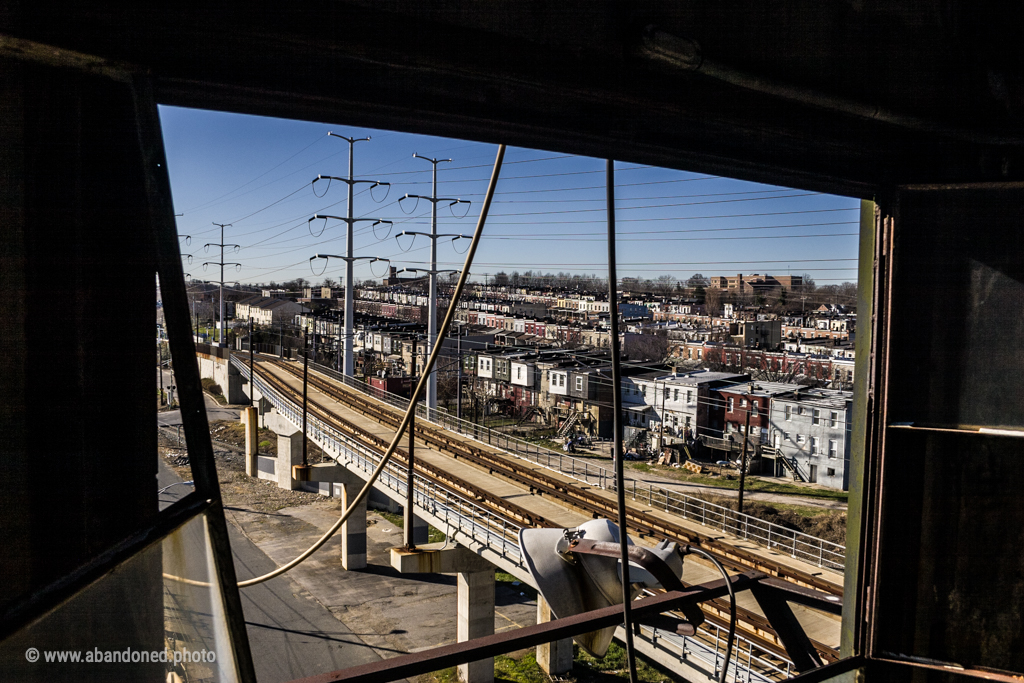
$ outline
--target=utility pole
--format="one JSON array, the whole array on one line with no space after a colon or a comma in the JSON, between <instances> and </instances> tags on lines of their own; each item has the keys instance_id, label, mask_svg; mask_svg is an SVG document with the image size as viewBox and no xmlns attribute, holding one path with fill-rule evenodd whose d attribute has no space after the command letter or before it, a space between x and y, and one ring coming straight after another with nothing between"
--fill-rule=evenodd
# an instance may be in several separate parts
<instances>
[{"instance_id":1,"label":"utility pole","mask_svg":"<svg viewBox=\"0 0 1024 683\"><path fill-rule=\"evenodd\" d=\"M249 362L250 376L249 383L250 407L254 407L254 353L253 349L254 345L253 338L253 320L250 315L249 322Z\"/></svg>"},{"instance_id":2,"label":"utility pole","mask_svg":"<svg viewBox=\"0 0 1024 683\"><path fill-rule=\"evenodd\" d=\"M461 421L462 417L462 381L463 363L461 345L462 329L460 324L458 331L457 344L458 368L457 397L457 416Z\"/></svg>"},{"instance_id":3,"label":"utility pole","mask_svg":"<svg viewBox=\"0 0 1024 683\"><path fill-rule=\"evenodd\" d=\"M162 376L162 352L161 343L159 339L157 344L158 358L158 372L160 383L160 404L164 406L164 394Z\"/></svg>"},{"instance_id":4,"label":"utility pole","mask_svg":"<svg viewBox=\"0 0 1024 683\"><path fill-rule=\"evenodd\" d=\"M406 548L411 551L416 549L414 537L414 479L415 457L415 443L414 436L416 411L414 407L408 427L407 495L404 510L404 542Z\"/></svg>"},{"instance_id":5,"label":"utility pole","mask_svg":"<svg viewBox=\"0 0 1024 683\"><path fill-rule=\"evenodd\" d=\"M738 512L743 513L743 505L744 491L747 463L747 454L749 438L751 410L748 404L746 416L743 445L741 457L740 472L740 478L738 502Z\"/></svg>"},{"instance_id":6,"label":"utility pole","mask_svg":"<svg viewBox=\"0 0 1024 683\"><path fill-rule=\"evenodd\" d=\"M460 234L452 234L438 235L437 230L437 202L448 202L450 208L457 204L470 204L470 202L455 198L442 198L437 196L437 164L451 162L453 159L435 159L413 153L413 157L425 160L432 164L432 191L430 197L407 194L401 199L423 199L431 203L431 231L429 235L419 232L405 231L395 236L410 235L424 235L430 238L430 269L426 271L429 275L427 346L425 352L428 357L437 341L437 274L442 271L437 271L437 239L443 237L449 237L453 240L468 237ZM426 391L426 403L429 411L436 409L437 397L437 374L435 369L429 376ZM418 269L407 269L414 272Z\"/></svg>"},{"instance_id":7,"label":"utility pole","mask_svg":"<svg viewBox=\"0 0 1024 683\"><path fill-rule=\"evenodd\" d=\"M344 313L344 365L342 369L343 373L348 376L354 376L354 304L351 287L346 283L346 301ZM354 261L366 260L371 264L380 261L390 264L390 259L365 256L359 257L317 253L309 259L311 263L315 260L322 259L328 261L332 258L345 261L347 265L347 272L351 279ZM374 224L387 223L391 225L391 221L359 218L349 221L349 246L348 253L351 254L351 227L353 222L368 220L373 220ZM348 220L340 217L317 214L313 216L308 222L321 218L332 218L342 220ZM339 330L339 344L341 340L341 334ZM327 264L321 274L326 271Z\"/></svg>"},{"instance_id":8,"label":"utility pole","mask_svg":"<svg viewBox=\"0 0 1024 683\"><path fill-rule=\"evenodd\" d=\"M308 467L307 456L307 423L308 401L308 330L307 328L304 338L303 355L304 359L303 366L303 400L302 423L303 434L302 447L302 467Z\"/></svg>"},{"instance_id":9,"label":"utility pole","mask_svg":"<svg viewBox=\"0 0 1024 683\"><path fill-rule=\"evenodd\" d=\"M348 177L344 178L334 176L318 175L314 182L325 179L331 181L336 180L347 184L347 217L315 215L309 221L320 218L331 218L344 221L347 227L347 254L343 258L346 262L345 300L344 315L345 324L344 375L354 376L353 337L354 309L354 261L359 259L354 258L353 224L358 221L375 220L366 218L354 219L354 186L359 183L370 183L372 188L378 186L390 187L390 183L370 180L355 179L353 155L355 142L369 141L371 137L363 138L350 138L329 132L328 136L337 137L349 142ZM376 220L373 224L386 223L393 225L391 221Z\"/></svg>"},{"instance_id":10,"label":"utility pole","mask_svg":"<svg viewBox=\"0 0 1024 683\"><path fill-rule=\"evenodd\" d=\"M219 243L207 243L204 248L208 250L210 246L219 246L221 255L219 262L207 262L203 264L204 269L209 265L220 265L220 290L219 288L220 298L219 310L220 318L220 337L218 346L222 348L226 347L225 326L224 276L224 265L233 265L240 269L241 263L224 263L224 251L225 247L233 247L236 254L239 250L240 246L236 244L228 245L224 243L224 228L233 224L221 224L214 222L213 225L219 226L221 230L221 237Z\"/></svg>"}]
</instances>

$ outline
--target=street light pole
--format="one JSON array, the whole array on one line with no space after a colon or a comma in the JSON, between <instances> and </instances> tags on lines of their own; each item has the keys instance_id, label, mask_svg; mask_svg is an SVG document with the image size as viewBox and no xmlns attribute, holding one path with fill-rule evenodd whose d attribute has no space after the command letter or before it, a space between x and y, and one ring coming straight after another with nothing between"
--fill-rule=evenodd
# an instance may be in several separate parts
<instances>
[{"instance_id":1,"label":"street light pole","mask_svg":"<svg viewBox=\"0 0 1024 683\"><path fill-rule=\"evenodd\" d=\"M747 454L750 428L751 408L748 400L748 407L746 415L743 446L742 450L740 468L740 477L738 501L738 512L743 513L744 496L744 492L747 464Z\"/></svg>"}]
</instances>

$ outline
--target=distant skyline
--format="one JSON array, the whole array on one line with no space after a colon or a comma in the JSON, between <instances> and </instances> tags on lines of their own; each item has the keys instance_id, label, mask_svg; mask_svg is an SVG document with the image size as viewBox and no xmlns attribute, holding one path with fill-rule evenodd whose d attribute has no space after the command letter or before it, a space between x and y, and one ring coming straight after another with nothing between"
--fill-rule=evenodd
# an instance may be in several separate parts
<instances>
[{"instance_id":1,"label":"distant skyline","mask_svg":"<svg viewBox=\"0 0 1024 683\"><path fill-rule=\"evenodd\" d=\"M438 205L438 232L472 235L498 146L492 144L368 129L161 106L160 113L179 233L193 237L189 245L182 238L181 251L194 257L183 266L197 280L219 280L219 267L201 268L204 262L219 261L219 248L202 249L205 243L219 243L219 229L211 223L228 223L224 242L241 246L225 253L225 260L242 263L240 270L225 269L225 281L249 284L344 277L343 261L317 262L312 270L308 259L316 253L345 254L345 223L336 220L307 222L315 214L346 215L346 183L313 180L318 174L347 177L349 143L327 133L372 139L355 145L355 177L392 183L391 188L357 186L353 215L394 221L394 227L356 223L354 255L388 258L396 268L429 268L428 239L395 236L403 230L430 232L430 202L400 199L407 194L431 194L431 164L411 155L453 159L438 166L438 195L472 201L468 209ZM856 199L621 162L616 164L616 222L619 277L655 278L667 274L683 281L698 272L706 276L743 274L810 275L820 285L856 281L859 205ZM509 147L472 272L475 280L503 271L606 275L605 160ZM468 240L438 241L438 268L461 269ZM387 264L356 263L356 279L379 279Z\"/></svg>"}]
</instances>

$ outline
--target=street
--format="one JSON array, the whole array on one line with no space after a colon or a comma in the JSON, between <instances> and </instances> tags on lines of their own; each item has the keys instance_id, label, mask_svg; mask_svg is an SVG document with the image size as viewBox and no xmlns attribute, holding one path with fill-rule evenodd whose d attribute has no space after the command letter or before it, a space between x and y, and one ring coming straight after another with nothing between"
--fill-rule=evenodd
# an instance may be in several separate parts
<instances>
[{"instance_id":1,"label":"street","mask_svg":"<svg viewBox=\"0 0 1024 683\"><path fill-rule=\"evenodd\" d=\"M285 575L240 591L257 678L262 683L281 682L378 660L378 655L308 592ZM228 530L238 579L242 580L264 574L278 566L233 525L229 523ZM185 534L186 553L197 558L205 557L202 533ZM160 506L164 508L191 491L191 486L177 485L160 494ZM162 488L181 480L160 460L157 485ZM179 421L176 411L160 414L160 423L173 424Z\"/></svg>"}]
</instances>

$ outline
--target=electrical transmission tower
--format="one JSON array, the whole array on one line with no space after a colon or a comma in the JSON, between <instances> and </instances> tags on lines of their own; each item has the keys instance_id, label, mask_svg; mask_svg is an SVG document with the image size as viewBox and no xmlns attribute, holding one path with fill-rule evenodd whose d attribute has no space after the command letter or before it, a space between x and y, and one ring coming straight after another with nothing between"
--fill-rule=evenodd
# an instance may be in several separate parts
<instances>
[{"instance_id":1,"label":"electrical transmission tower","mask_svg":"<svg viewBox=\"0 0 1024 683\"><path fill-rule=\"evenodd\" d=\"M220 271L219 294L220 334L219 347L226 347L225 324L224 278L224 269L225 265L234 265L236 269L240 269L241 263L226 263L224 260L224 251L225 247L229 247L233 248L235 253L239 252L240 246L236 244L224 244L224 228L232 225L215 223L212 224L219 226L221 230L221 237L219 243L207 243L203 248L208 251L210 246L219 246L221 251L220 262L205 262L203 265L204 269L209 265L220 265Z\"/></svg>"},{"instance_id":2,"label":"electrical transmission tower","mask_svg":"<svg viewBox=\"0 0 1024 683\"><path fill-rule=\"evenodd\" d=\"M453 198L437 197L437 164L452 161L452 159L434 159L413 153L412 157L426 160L432 164L432 193L429 197L418 195L406 194L399 203L405 199L425 200L431 202L431 230L429 234L421 232L407 231L397 234L396 238L406 235L422 235L430 238L430 269L403 269L408 272L425 272L429 273L428 314L428 335L426 353L428 358L437 340L437 274L442 271L437 271L437 240L443 237L455 240L469 236L458 234L437 234L437 206L439 202L448 202L453 215L455 214L453 207L458 204L467 204L467 214L470 201ZM429 376L426 391L426 403L429 409L436 409L437 397L437 374L435 369Z\"/></svg>"},{"instance_id":3,"label":"electrical transmission tower","mask_svg":"<svg viewBox=\"0 0 1024 683\"><path fill-rule=\"evenodd\" d=\"M342 139L349 142L348 177L344 178L334 176L318 175L314 183L320 180L339 181L347 184L347 217L315 215L307 223L320 218L341 220L347 223L347 245L346 256L333 256L337 258L343 258L346 262L345 300L344 313L344 375L354 376L353 341L354 315L354 261L360 260L354 257L353 224L359 221L374 221L373 225L385 223L392 225L391 221L376 220L369 218L354 218L353 204L354 186L359 183L370 183L370 189L381 185L390 189L390 183L354 178L353 152L355 143L361 141L369 141L371 137L363 138L350 138L329 132L328 135ZM320 258L318 254L309 260Z\"/></svg>"}]
</instances>

